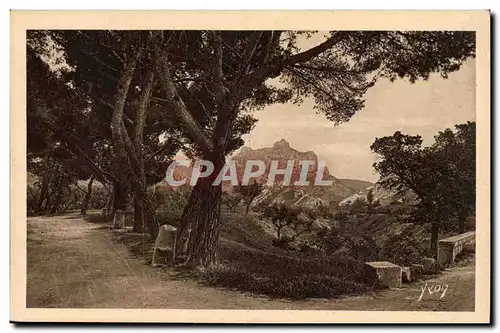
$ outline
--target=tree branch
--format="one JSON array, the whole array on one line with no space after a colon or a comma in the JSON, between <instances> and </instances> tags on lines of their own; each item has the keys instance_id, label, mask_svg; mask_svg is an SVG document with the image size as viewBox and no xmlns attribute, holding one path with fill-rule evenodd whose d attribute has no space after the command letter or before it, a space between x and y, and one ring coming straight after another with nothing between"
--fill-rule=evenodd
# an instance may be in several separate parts
<instances>
[{"instance_id":1,"label":"tree branch","mask_svg":"<svg viewBox=\"0 0 500 333\"><path fill-rule=\"evenodd\" d=\"M136 113L135 122L135 145L138 152L142 155L143 132L147 115L147 111L151 98L152 93L155 83L155 75L153 70L149 70L147 74L144 87L140 97L139 107Z\"/></svg>"},{"instance_id":2,"label":"tree branch","mask_svg":"<svg viewBox=\"0 0 500 333\"><path fill-rule=\"evenodd\" d=\"M224 88L223 60L222 40L222 36L216 32L212 32L215 46L215 53L213 69L213 74L215 90L216 105L218 109L223 100L225 95Z\"/></svg>"},{"instance_id":3,"label":"tree branch","mask_svg":"<svg viewBox=\"0 0 500 333\"><path fill-rule=\"evenodd\" d=\"M264 58L264 64L267 66L275 50L278 48L282 31L271 31L268 45L267 46L266 54Z\"/></svg>"},{"instance_id":4,"label":"tree branch","mask_svg":"<svg viewBox=\"0 0 500 333\"><path fill-rule=\"evenodd\" d=\"M142 53L140 47L138 50L134 50L133 54L125 64L120 77L115 98L115 103L110 127L112 134L113 144L118 154L122 158L124 158L126 154L124 147L122 132L124 108L126 101L130 85L136 68L137 62Z\"/></svg>"},{"instance_id":5,"label":"tree branch","mask_svg":"<svg viewBox=\"0 0 500 333\"><path fill-rule=\"evenodd\" d=\"M255 33L252 39L252 43L249 43L247 50L243 55L246 59L246 61L243 66L242 69L243 69L243 73L246 74L250 71L250 67L251 61L262 37L264 33L262 30L260 33Z\"/></svg>"},{"instance_id":6,"label":"tree branch","mask_svg":"<svg viewBox=\"0 0 500 333\"><path fill-rule=\"evenodd\" d=\"M199 147L202 152L206 155L210 155L213 150L213 146L209 139L206 136L202 128L187 108L181 97L180 97L174 84L171 75L168 60L168 54L165 49L160 46L157 50L155 57L156 67L156 71L158 75L160 84L165 96L165 101L172 109L181 121L190 137Z\"/></svg>"},{"instance_id":7,"label":"tree branch","mask_svg":"<svg viewBox=\"0 0 500 333\"><path fill-rule=\"evenodd\" d=\"M85 194L87 194L87 191L84 190L80 188L77 182L74 184L76 188Z\"/></svg>"},{"instance_id":8,"label":"tree branch","mask_svg":"<svg viewBox=\"0 0 500 333\"><path fill-rule=\"evenodd\" d=\"M294 55L288 58L283 61L283 66L287 66L299 63L308 61L313 58L326 51L334 46L348 35L348 32L336 31L332 36L322 43L310 49L300 53Z\"/></svg>"}]
</instances>

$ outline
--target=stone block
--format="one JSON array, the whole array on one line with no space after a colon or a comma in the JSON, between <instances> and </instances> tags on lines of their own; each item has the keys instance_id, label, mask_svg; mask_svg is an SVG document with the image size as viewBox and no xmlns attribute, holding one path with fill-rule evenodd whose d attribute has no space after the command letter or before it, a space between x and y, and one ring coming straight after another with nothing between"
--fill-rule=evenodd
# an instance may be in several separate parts
<instances>
[{"instance_id":1,"label":"stone block","mask_svg":"<svg viewBox=\"0 0 500 333\"><path fill-rule=\"evenodd\" d=\"M475 241L473 242L467 243L463 245L463 249L462 252L469 253L475 253L476 250Z\"/></svg>"},{"instance_id":2,"label":"stone block","mask_svg":"<svg viewBox=\"0 0 500 333\"><path fill-rule=\"evenodd\" d=\"M162 225L159 230L158 235L155 242L153 255L152 262L153 267L164 264L168 259L170 253L173 253L175 246L176 237L177 229L170 225Z\"/></svg>"},{"instance_id":3,"label":"stone block","mask_svg":"<svg viewBox=\"0 0 500 333\"><path fill-rule=\"evenodd\" d=\"M433 274L437 272L437 264L435 259L431 258L424 258L422 259L423 269L423 273L426 274Z\"/></svg>"},{"instance_id":4,"label":"stone block","mask_svg":"<svg viewBox=\"0 0 500 333\"><path fill-rule=\"evenodd\" d=\"M411 268L410 269L411 277L415 280L417 279L423 274L424 270L424 266L420 264L412 264Z\"/></svg>"},{"instance_id":5,"label":"stone block","mask_svg":"<svg viewBox=\"0 0 500 333\"><path fill-rule=\"evenodd\" d=\"M123 229L125 226L125 215L123 211L121 210L116 210L115 213L113 221L113 229Z\"/></svg>"},{"instance_id":6,"label":"stone block","mask_svg":"<svg viewBox=\"0 0 500 333\"><path fill-rule=\"evenodd\" d=\"M132 212L126 211L128 212L125 212L124 226L127 227L133 227L134 223L134 213Z\"/></svg>"},{"instance_id":7,"label":"stone block","mask_svg":"<svg viewBox=\"0 0 500 333\"><path fill-rule=\"evenodd\" d=\"M402 267L402 282L405 283L411 283L411 272L410 267Z\"/></svg>"},{"instance_id":8,"label":"stone block","mask_svg":"<svg viewBox=\"0 0 500 333\"><path fill-rule=\"evenodd\" d=\"M365 262L365 273L368 280L373 283L376 287L387 288L400 288L402 279L401 278L402 274L402 270L400 266L394 264L386 261L380 262Z\"/></svg>"}]
</instances>

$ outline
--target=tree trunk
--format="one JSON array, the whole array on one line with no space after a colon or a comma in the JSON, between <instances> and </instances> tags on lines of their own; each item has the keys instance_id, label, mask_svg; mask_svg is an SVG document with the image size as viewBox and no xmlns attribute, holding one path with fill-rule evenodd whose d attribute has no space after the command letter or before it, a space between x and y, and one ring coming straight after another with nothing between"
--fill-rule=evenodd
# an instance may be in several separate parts
<instances>
[{"instance_id":1,"label":"tree trunk","mask_svg":"<svg viewBox=\"0 0 500 333\"><path fill-rule=\"evenodd\" d=\"M439 226L438 224L433 222L431 228L431 252L433 257L437 259L438 236L439 238Z\"/></svg>"},{"instance_id":2,"label":"tree trunk","mask_svg":"<svg viewBox=\"0 0 500 333\"><path fill-rule=\"evenodd\" d=\"M91 197L92 191L92 187L94 180L94 175L92 175L87 186L87 191L84 198L81 208L81 213L82 215L86 215L86 214Z\"/></svg>"},{"instance_id":3,"label":"tree trunk","mask_svg":"<svg viewBox=\"0 0 500 333\"><path fill-rule=\"evenodd\" d=\"M190 226L191 230L189 234L188 247L188 257L186 261L187 265L193 267L205 267L217 262L217 249L220 227L220 209L222 189L222 185L212 186L212 178L200 179L195 187L200 187L195 192L193 189L193 199L190 203L195 206L191 209L190 220Z\"/></svg>"},{"instance_id":4,"label":"tree trunk","mask_svg":"<svg viewBox=\"0 0 500 333\"><path fill-rule=\"evenodd\" d=\"M53 214L57 213L59 210L63 196L63 190L61 187L57 192L57 194L54 202L51 209L50 208L50 213Z\"/></svg>"},{"instance_id":5,"label":"tree trunk","mask_svg":"<svg viewBox=\"0 0 500 333\"><path fill-rule=\"evenodd\" d=\"M146 214L146 211L150 210L147 199L146 179L145 175L144 158L142 151L142 142L138 149L138 172L137 177L139 178L135 183L134 212L134 219L133 232L143 233L145 230L146 217L150 214ZM156 233L156 228L151 229L151 224L148 228L151 235L154 237Z\"/></svg>"},{"instance_id":6,"label":"tree trunk","mask_svg":"<svg viewBox=\"0 0 500 333\"><path fill-rule=\"evenodd\" d=\"M40 194L36 207L36 212L37 214L41 214L43 210L43 204L47 197L48 192L49 188L49 180L50 166L50 162L46 160L46 167L44 171L44 176L43 176L41 185Z\"/></svg>"},{"instance_id":7,"label":"tree trunk","mask_svg":"<svg viewBox=\"0 0 500 333\"><path fill-rule=\"evenodd\" d=\"M108 219L109 216L114 216L114 210L115 212L114 205L114 196L115 198L114 191L114 187L113 185L113 190L109 193L108 194L109 196L107 200L106 204L104 208L106 208L106 212L105 219Z\"/></svg>"},{"instance_id":8,"label":"tree trunk","mask_svg":"<svg viewBox=\"0 0 500 333\"><path fill-rule=\"evenodd\" d=\"M136 112L134 132L134 138L135 158L137 161L137 175L139 179L136 185L134 215L134 231L144 233L146 218L145 210L151 210L148 204L146 188L145 164L144 159L145 157L143 143L143 133L150 99L155 83L154 74L154 70L148 71L141 95L140 100L139 107ZM150 224L149 231L152 235L156 234L156 227ZM133 155L133 148L129 148L129 155Z\"/></svg>"},{"instance_id":9,"label":"tree trunk","mask_svg":"<svg viewBox=\"0 0 500 333\"><path fill-rule=\"evenodd\" d=\"M250 206L251 204L251 202L250 202L246 204L245 213L245 215L248 215Z\"/></svg>"},{"instance_id":10,"label":"tree trunk","mask_svg":"<svg viewBox=\"0 0 500 333\"><path fill-rule=\"evenodd\" d=\"M134 219L133 232L141 233L144 232L145 216L144 202L143 193L141 193L139 189L137 189L135 194L134 203Z\"/></svg>"},{"instance_id":11,"label":"tree trunk","mask_svg":"<svg viewBox=\"0 0 500 333\"><path fill-rule=\"evenodd\" d=\"M222 185L212 186L213 178L200 178L192 191L187 205L184 210L178 230L175 251L175 257L178 257L187 247L187 258L184 264L191 267L206 267L217 261L217 246L220 228L220 213Z\"/></svg>"},{"instance_id":12,"label":"tree trunk","mask_svg":"<svg viewBox=\"0 0 500 333\"><path fill-rule=\"evenodd\" d=\"M199 182L193 188L191 193L187 204L183 211L181 218L179 227L177 231L175 244L174 251L174 261L180 254L187 254L186 249L189 238L190 228L191 228L190 223L192 221L192 217L196 207L196 202L203 194L201 186L198 186Z\"/></svg>"},{"instance_id":13,"label":"tree trunk","mask_svg":"<svg viewBox=\"0 0 500 333\"><path fill-rule=\"evenodd\" d=\"M127 211L126 210L128 206L128 197L129 192L127 187L125 184L121 183L115 182L113 186L113 197L114 195L113 202L113 212L112 216L114 216L114 212L117 210Z\"/></svg>"}]
</instances>

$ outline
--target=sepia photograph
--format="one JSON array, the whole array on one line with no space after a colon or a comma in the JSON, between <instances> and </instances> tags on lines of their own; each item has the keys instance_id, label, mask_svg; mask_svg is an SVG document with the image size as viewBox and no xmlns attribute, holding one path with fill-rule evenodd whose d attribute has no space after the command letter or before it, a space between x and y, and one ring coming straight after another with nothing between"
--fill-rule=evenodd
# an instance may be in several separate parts
<instances>
[{"instance_id":1,"label":"sepia photograph","mask_svg":"<svg viewBox=\"0 0 500 333\"><path fill-rule=\"evenodd\" d=\"M490 13L486 11L394 12L191 12L62 12L12 11L11 15L12 37L12 154L11 277L11 320L46 322L345 322L489 322L490 304Z\"/></svg>"}]
</instances>

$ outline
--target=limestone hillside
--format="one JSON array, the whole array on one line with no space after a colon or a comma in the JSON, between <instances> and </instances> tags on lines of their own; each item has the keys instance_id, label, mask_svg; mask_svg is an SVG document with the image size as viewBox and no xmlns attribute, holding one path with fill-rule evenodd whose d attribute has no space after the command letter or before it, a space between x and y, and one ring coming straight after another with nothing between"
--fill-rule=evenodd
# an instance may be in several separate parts
<instances>
[{"instance_id":1,"label":"limestone hillside","mask_svg":"<svg viewBox=\"0 0 500 333\"><path fill-rule=\"evenodd\" d=\"M357 210L361 209L370 205L378 207L379 206L383 207L393 205L405 205L412 206L418 203L418 197L410 190L406 190L398 191L391 189L382 186L380 181L340 201L339 207L343 208L348 211ZM372 202L369 202L370 198Z\"/></svg>"}]
</instances>

